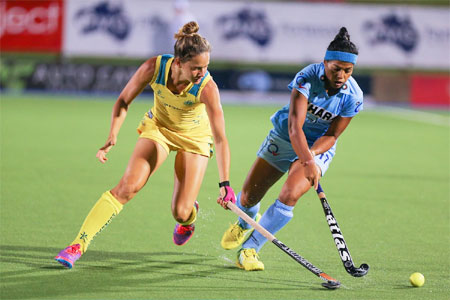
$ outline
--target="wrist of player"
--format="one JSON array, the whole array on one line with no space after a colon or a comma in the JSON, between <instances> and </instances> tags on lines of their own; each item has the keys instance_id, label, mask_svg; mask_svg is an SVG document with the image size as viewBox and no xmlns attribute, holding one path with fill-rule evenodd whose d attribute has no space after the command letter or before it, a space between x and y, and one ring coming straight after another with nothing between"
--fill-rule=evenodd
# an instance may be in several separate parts
<instances>
[{"instance_id":1,"label":"wrist of player","mask_svg":"<svg viewBox=\"0 0 450 300\"><path fill-rule=\"evenodd\" d=\"M311 160L303 161L302 160L302 165L306 167L315 165L315 160L313 159L309 159Z\"/></svg>"},{"instance_id":2,"label":"wrist of player","mask_svg":"<svg viewBox=\"0 0 450 300\"><path fill-rule=\"evenodd\" d=\"M224 188L225 192L225 195L221 198L226 202L231 201L232 203L236 203L236 197L234 192L230 185L230 183L227 179L227 181L223 181L219 183L219 188Z\"/></svg>"}]
</instances>

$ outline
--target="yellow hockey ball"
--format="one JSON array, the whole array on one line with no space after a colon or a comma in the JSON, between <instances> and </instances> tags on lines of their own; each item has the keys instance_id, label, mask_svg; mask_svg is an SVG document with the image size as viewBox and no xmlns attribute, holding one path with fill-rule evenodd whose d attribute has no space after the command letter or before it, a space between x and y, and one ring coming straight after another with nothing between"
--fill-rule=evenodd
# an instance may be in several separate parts
<instances>
[{"instance_id":1,"label":"yellow hockey ball","mask_svg":"<svg viewBox=\"0 0 450 300\"><path fill-rule=\"evenodd\" d=\"M420 287L424 285L425 281L424 275L418 272L416 272L412 274L411 275L409 278L411 284L416 287Z\"/></svg>"}]
</instances>

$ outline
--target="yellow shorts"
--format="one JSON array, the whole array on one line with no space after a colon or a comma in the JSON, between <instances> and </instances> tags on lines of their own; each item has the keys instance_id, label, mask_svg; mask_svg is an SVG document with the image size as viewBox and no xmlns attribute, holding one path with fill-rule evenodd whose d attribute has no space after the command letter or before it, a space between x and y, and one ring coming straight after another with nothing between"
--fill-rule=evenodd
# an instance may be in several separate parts
<instances>
[{"instance_id":1,"label":"yellow shorts","mask_svg":"<svg viewBox=\"0 0 450 300\"><path fill-rule=\"evenodd\" d=\"M213 146L212 137L205 136L205 141L198 141L194 140L188 136L172 131L163 126L158 126L158 121L154 120L154 118L149 118L147 112L141 121L137 129L140 138L147 138L155 141L164 147L167 152L174 151L184 151L199 154L208 157L213 157Z\"/></svg>"}]
</instances>

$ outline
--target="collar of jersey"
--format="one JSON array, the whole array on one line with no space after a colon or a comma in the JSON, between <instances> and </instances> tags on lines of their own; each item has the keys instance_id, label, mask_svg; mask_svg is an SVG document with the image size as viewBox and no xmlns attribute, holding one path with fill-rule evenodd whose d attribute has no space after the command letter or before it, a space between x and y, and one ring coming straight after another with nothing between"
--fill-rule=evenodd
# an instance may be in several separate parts
<instances>
[{"instance_id":1,"label":"collar of jersey","mask_svg":"<svg viewBox=\"0 0 450 300\"><path fill-rule=\"evenodd\" d=\"M164 77L165 75L165 86L166 88L172 95L177 96L182 96L186 94L192 88L193 84L191 81L179 94L175 94L167 87L168 77L172 63L173 63L174 57L171 57L167 62Z\"/></svg>"}]
</instances>

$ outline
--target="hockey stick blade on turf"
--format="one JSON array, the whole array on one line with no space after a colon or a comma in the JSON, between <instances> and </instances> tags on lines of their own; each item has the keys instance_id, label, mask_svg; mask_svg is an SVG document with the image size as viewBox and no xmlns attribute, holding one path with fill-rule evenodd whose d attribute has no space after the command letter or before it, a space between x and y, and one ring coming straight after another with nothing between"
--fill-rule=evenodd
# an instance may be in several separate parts
<instances>
[{"instance_id":1,"label":"hockey stick blade on turf","mask_svg":"<svg viewBox=\"0 0 450 300\"><path fill-rule=\"evenodd\" d=\"M227 207L253 227L256 230L292 258L318 277L325 281L321 284L326 288L331 289L336 289L340 287L340 282L322 271L316 267L304 258L278 240L269 232L250 217L245 213L238 207L230 201L227 202Z\"/></svg>"},{"instance_id":2,"label":"hockey stick blade on turf","mask_svg":"<svg viewBox=\"0 0 450 300\"><path fill-rule=\"evenodd\" d=\"M355 277L360 277L364 276L368 273L369 269L369 265L365 263L361 264L359 268L356 268L354 264L347 246L342 233L330 207L327 201L326 196L319 182L317 192L320 200L331 232L341 259L347 272L351 275Z\"/></svg>"}]
</instances>

